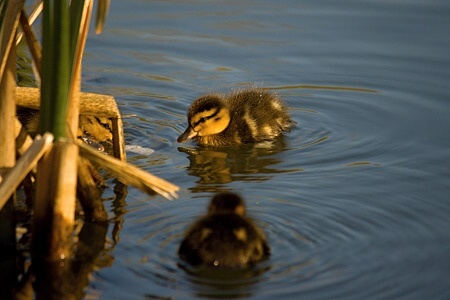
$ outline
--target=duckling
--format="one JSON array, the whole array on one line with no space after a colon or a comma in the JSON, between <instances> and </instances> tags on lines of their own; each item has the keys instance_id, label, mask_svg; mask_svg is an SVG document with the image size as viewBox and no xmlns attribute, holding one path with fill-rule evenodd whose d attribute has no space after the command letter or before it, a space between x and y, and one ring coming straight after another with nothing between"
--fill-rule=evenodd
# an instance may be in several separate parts
<instances>
[{"instance_id":1,"label":"duckling","mask_svg":"<svg viewBox=\"0 0 450 300\"><path fill-rule=\"evenodd\" d=\"M194 101L190 107L187 115L188 121L188 128L178 137L177 141L182 142L188 139L196 140L199 145L224 146L236 144L256 143L274 139L283 132L288 131L295 122L291 120L291 118L283 101L274 94L259 88L255 88L234 92L225 96L218 94L209 94L201 97Z\"/></svg>"},{"instance_id":2,"label":"duckling","mask_svg":"<svg viewBox=\"0 0 450 300\"><path fill-rule=\"evenodd\" d=\"M270 255L270 250L267 244L265 235L245 214L245 207L244 202L241 197L233 193L228 192L224 193L220 193L213 197L209 205L207 214L196 221L188 230L178 250L179 257L193 265L223 268L241 268L252 265Z\"/></svg>"}]
</instances>

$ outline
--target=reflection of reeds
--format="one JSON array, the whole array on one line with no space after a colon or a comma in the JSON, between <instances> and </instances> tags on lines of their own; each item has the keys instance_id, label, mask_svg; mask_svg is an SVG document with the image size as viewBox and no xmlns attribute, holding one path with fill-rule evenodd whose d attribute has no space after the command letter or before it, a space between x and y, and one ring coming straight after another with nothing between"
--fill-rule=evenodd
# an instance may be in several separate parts
<instances>
[{"instance_id":1,"label":"reflection of reeds","mask_svg":"<svg viewBox=\"0 0 450 300\"><path fill-rule=\"evenodd\" d=\"M93 0L43 0L42 50L23 8L25 0L2 0L0 4L0 189L0 228L9 230L0 232L0 240L3 254L8 247L14 261L15 239L14 212L12 196L24 178L32 174L35 191L32 234L33 266L40 271L34 273L44 290L36 290L38 299L64 298L68 295L81 295L87 281L80 284L78 291L65 294L60 288L70 285L74 274L73 264L65 260L64 266L71 266L63 269L60 260L80 256L83 249L82 244L74 247L74 225L77 190L86 219L106 222L107 216L96 185L98 181L97 174L89 161L94 160L96 165L108 170L122 182L133 185L147 192L158 193L168 198L175 197L178 187L126 163L123 141L123 131L120 114L112 97L97 94L101 101L91 101L95 96L91 95L90 101L83 103L84 94L80 96L81 62L93 5ZM34 101L39 104L39 135L33 143L31 137L21 129L16 117L16 96L24 97L23 91L16 88L15 73L16 53L15 40L20 23L37 71L37 79L41 84L39 93L32 89ZM93 115L105 116L102 111L108 103L107 97L110 103L112 114L107 116L111 122L115 158L80 145L76 140L79 125L80 103ZM98 17L97 32L101 31L109 5L109 0L100 0ZM104 243L100 241L99 248L86 261L77 263L86 263L90 266L83 269L82 278L86 278ZM42 261L55 263L55 269L39 268ZM16 136L20 146L17 150L21 157L16 164ZM15 287L13 283L8 292L0 294L9 297ZM103 241L107 230L101 229L102 236L96 240ZM14 269L10 274L15 277ZM79 159L79 152L84 157ZM79 249L73 254L72 249Z\"/></svg>"}]
</instances>

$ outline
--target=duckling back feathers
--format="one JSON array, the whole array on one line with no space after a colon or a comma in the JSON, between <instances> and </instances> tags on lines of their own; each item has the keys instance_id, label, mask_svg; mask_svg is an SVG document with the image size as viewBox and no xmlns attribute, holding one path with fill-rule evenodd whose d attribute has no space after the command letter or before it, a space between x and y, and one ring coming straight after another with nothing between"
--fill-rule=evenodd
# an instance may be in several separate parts
<instances>
[{"instance_id":1,"label":"duckling back feathers","mask_svg":"<svg viewBox=\"0 0 450 300\"><path fill-rule=\"evenodd\" d=\"M194 265L201 265L209 267L219 267L232 268L243 267L254 264L270 254L264 233L254 224L251 219L245 216L245 208L243 200L236 194L232 193L220 193L213 198L209 206L207 215L196 221L188 230L178 250L179 257Z\"/></svg>"},{"instance_id":2,"label":"duckling back feathers","mask_svg":"<svg viewBox=\"0 0 450 300\"><path fill-rule=\"evenodd\" d=\"M232 93L224 97L218 94L208 95L197 99L191 106L188 113L188 121L189 125L185 132L178 139L178 143L190 138L195 140L200 144L205 145L222 146L227 145L260 142L274 138L290 128L294 123L291 119L283 102L273 94L261 89L251 89Z\"/></svg>"},{"instance_id":3,"label":"duckling back feathers","mask_svg":"<svg viewBox=\"0 0 450 300\"><path fill-rule=\"evenodd\" d=\"M178 252L181 258L193 265L201 265L209 267L222 267L229 268L244 267L255 263L261 260L268 255L269 250L262 233L258 231L250 221L237 214L227 213L208 215L198 220L188 232L185 238L180 245Z\"/></svg>"}]
</instances>

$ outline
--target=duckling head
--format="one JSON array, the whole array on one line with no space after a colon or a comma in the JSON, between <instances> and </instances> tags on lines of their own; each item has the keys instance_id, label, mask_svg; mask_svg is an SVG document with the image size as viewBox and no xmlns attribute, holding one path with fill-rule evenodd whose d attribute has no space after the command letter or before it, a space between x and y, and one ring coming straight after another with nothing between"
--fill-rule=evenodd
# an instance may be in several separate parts
<instances>
[{"instance_id":1,"label":"duckling head","mask_svg":"<svg viewBox=\"0 0 450 300\"><path fill-rule=\"evenodd\" d=\"M187 117L188 119L188 128L176 139L179 143L189 139L217 134L225 130L228 126L230 122L230 113L223 99L217 95L208 95L195 100L192 104L189 109Z\"/></svg>"},{"instance_id":2,"label":"duckling head","mask_svg":"<svg viewBox=\"0 0 450 300\"><path fill-rule=\"evenodd\" d=\"M237 214L243 216L245 215L245 205L243 199L238 195L234 193L228 192L223 192L214 196L209 205L208 210L209 215L213 214L224 213L232 213Z\"/></svg>"}]
</instances>

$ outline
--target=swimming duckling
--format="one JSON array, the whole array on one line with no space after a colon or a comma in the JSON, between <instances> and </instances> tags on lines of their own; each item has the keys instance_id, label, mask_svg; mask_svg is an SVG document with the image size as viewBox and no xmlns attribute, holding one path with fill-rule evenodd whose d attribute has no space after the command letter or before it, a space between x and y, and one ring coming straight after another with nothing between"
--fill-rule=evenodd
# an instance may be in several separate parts
<instances>
[{"instance_id":1,"label":"swimming duckling","mask_svg":"<svg viewBox=\"0 0 450 300\"><path fill-rule=\"evenodd\" d=\"M188 121L188 128L178 137L177 141L182 142L188 139L195 139L200 145L223 146L237 144L254 143L272 140L283 132L288 130L295 122L292 121L282 100L272 93L262 89L255 88L234 92L224 97L219 94L211 94L201 97L194 101L190 107L187 115Z\"/></svg>"},{"instance_id":2,"label":"swimming duckling","mask_svg":"<svg viewBox=\"0 0 450 300\"><path fill-rule=\"evenodd\" d=\"M245 208L243 200L236 194L227 192L216 195L212 200L209 206L207 215L196 221L188 230L178 250L179 257L193 265L200 265L212 267L233 268L237 268L252 265L257 262L268 256L270 252L264 233L254 224L252 220L245 215Z\"/></svg>"}]
</instances>

